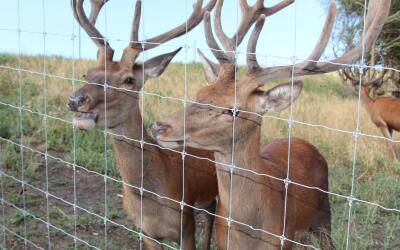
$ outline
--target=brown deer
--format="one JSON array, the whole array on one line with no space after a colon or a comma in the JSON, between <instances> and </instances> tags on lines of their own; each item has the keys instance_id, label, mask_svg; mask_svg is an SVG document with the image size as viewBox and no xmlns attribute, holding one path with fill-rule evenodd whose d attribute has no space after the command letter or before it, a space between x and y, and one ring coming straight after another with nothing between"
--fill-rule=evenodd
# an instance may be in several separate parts
<instances>
[{"instance_id":1,"label":"brown deer","mask_svg":"<svg viewBox=\"0 0 400 250\"><path fill-rule=\"evenodd\" d=\"M393 97L389 97L387 96L374 99L370 97L370 91L375 89L382 84L386 71L383 70L376 76L375 71L366 78L362 78L366 81L360 84L360 73L350 68L344 68L340 72L345 80L350 82L355 88L360 87L360 97L365 109L368 113L371 120L381 132L385 138L389 139L388 144L392 157L399 159L398 158L392 141L392 136L393 130L400 131L400 99Z\"/></svg>"},{"instance_id":2,"label":"brown deer","mask_svg":"<svg viewBox=\"0 0 400 250\"><path fill-rule=\"evenodd\" d=\"M222 0L218 0L215 11L214 22L214 29L225 51L220 48L212 33L210 14L206 13L204 17L205 30L207 43L219 64L212 63L202 55L205 72L210 85L198 90L196 102L182 110L152 125L152 136L162 145L173 147L181 145L185 141L186 145L214 151L217 169L219 195L217 214L226 218L216 218L217 248L250 249L291 249L296 232L310 230L327 239L319 244L327 249L333 247L330 237L330 212L328 195L318 190L328 191L328 173L326 161L314 146L302 140L293 138L275 140L260 148L261 124L261 115L268 111L279 111L288 107L299 96L302 86L300 81L279 85L267 91L259 89L268 81L278 79L335 71L342 67L340 63L354 63L361 55L363 46L360 45L331 62L318 62L328 42L332 30L336 8L333 1L330 5L328 15L321 36L308 60L294 65L263 68L258 65L255 53L257 41L264 23L265 15L254 16L256 8L262 8L264 1L256 1L255 5L249 6L245 0L241 0L242 20L235 35L231 39L224 33L220 22ZM365 52L368 51L380 32L390 7L390 0L370 0L366 26ZM252 20L257 20L247 46L247 74L241 79L236 80L235 70L236 66L234 52L252 24ZM289 180L287 194L284 182L267 176ZM306 188L292 183L293 182L319 189ZM186 118L185 133L183 126L182 117ZM290 159L287 155L290 147ZM319 231L326 231L325 235Z\"/></svg>"},{"instance_id":3,"label":"brown deer","mask_svg":"<svg viewBox=\"0 0 400 250\"><path fill-rule=\"evenodd\" d=\"M175 55L179 50L152 58L142 63L135 61L141 52L153 48L172 39L180 36L191 30L201 22L205 11L210 11L215 5L215 0L211 0L204 8L202 0L196 1L193 12L186 22L167 32L142 42L138 43L138 32L141 13L141 0L136 1L135 11L130 38L131 42L124 52L120 61L113 61L113 49L94 25L99 11L103 5L103 1L92 1L91 21L88 19L83 8L84 0L72 0L72 7L75 18L91 38L98 48L97 66L89 69L86 74L85 79L87 83L70 97L68 103L71 110L78 113L74 118L73 123L77 128L89 130L95 127L109 129L115 153L118 168L123 181L123 207L135 226L142 228L144 235L144 249L161 249L160 245L151 239L161 240L167 239L180 243L184 249L195 249L195 230L194 211L190 206L195 206L199 208L206 208L214 201L217 194L217 181L214 164L209 161L198 159L190 156L186 157L184 170L182 155L144 143L142 152L141 143L142 138L145 142L151 142L151 139L142 127L142 119L139 104L140 91L147 79L158 77L165 69ZM186 148L187 154L213 159L213 154L207 151ZM212 231L212 221L209 221L203 242L203 249L208 249ZM181 204L170 200L182 201L189 206L184 205L182 220L183 229L181 242ZM140 188L143 184L144 189L142 210ZM161 198L151 193L167 197L168 199ZM104 90L104 83L108 85Z\"/></svg>"}]
</instances>

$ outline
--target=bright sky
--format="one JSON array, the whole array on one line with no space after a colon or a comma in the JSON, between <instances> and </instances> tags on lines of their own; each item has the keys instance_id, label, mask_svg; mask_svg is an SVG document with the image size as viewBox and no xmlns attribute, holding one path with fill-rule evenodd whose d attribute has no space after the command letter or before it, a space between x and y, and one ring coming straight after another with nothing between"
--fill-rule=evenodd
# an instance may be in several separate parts
<instances>
[{"instance_id":1,"label":"bright sky","mask_svg":"<svg viewBox=\"0 0 400 250\"><path fill-rule=\"evenodd\" d=\"M44 46L46 55L58 55L70 57L79 55L79 46L82 58L96 58L96 47L82 30L81 47L77 38L74 44L71 39L72 34L78 35L78 25L73 18L69 0L1 0L0 17L0 31L1 43L0 52L18 53L18 1L20 12L21 46L21 53L35 55L44 53ZM297 0L291 6L267 19L258 44L257 53L268 56L259 56L259 60L263 65L280 64L290 64L290 60L281 58L291 58L294 54L298 57L305 58L311 51L321 31L325 16L325 11L318 0ZM143 0L144 8L141 25L140 38L151 37L172 28L185 21L186 15L190 14L194 0ZM112 47L116 50L115 59L119 58L128 41L135 0L110 0L101 13L97 23L101 32L110 38ZM186 51L182 51L175 57L175 62L191 62L198 59L193 48L199 48L212 58L205 41L202 23L186 36L173 40L164 45L152 50L143 57L147 58L162 53L168 52L187 43L190 48ZM240 17L237 0L226 0L223 10L223 26L229 35L233 33ZM274 0L267 0L265 6L271 6L280 1ZM247 43L246 38L239 48L240 52L245 50ZM43 33L44 29L47 34L44 44ZM239 62L244 63L244 56L241 56ZM248 1L253 4L254 0Z\"/></svg>"}]
</instances>

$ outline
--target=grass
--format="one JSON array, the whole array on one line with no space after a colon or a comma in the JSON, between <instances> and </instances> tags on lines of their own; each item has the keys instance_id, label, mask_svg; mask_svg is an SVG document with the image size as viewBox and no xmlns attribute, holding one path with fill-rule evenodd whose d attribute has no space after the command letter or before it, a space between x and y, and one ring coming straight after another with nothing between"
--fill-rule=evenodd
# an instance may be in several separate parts
<instances>
[{"instance_id":1,"label":"grass","mask_svg":"<svg viewBox=\"0 0 400 250\"><path fill-rule=\"evenodd\" d=\"M307 140L316 146L328 161L330 173L330 192L348 196L352 188L352 179L354 148L354 138L352 133L357 125L357 113L358 105L352 88L342 84L334 73L320 76L303 78L304 84L303 93L293 107L293 118L302 123L295 123L292 129L292 135ZM385 140L368 136L361 136L357 142L354 183L354 196L359 199L376 203L389 208L400 208L400 186L398 182L400 171L399 163L389 158ZM47 97L47 111L49 115L71 122L72 115L65 106L67 96L74 91L72 81L48 76L45 83L41 76L4 69L0 69L0 102L19 107L19 92L21 88L23 107L44 114L44 102ZM75 131L75 155L73 148L73 131L70 124L51 118L47 119L47 138L49 152L68 162L73 162L95 172L104 173L106 164L110 175L119 179L112 147L109 140L105 141L103 132L99 130L88 132ZM400 233L400 213L387 211L366 203L355 203L350 212L351 220L350 249L388 249L398 243ZM21 143L44 153L46 129L43 117L37 114L23 111L19 115L19 110L0 103L0 134L1 138ZM5 172L20 179L23 168L27 182L43 187L44 183L39 182L44 163L44 156L24 149L22 162L19 147L1 140L2 152L1 164ZM174 64L169 66L165 73L159 78L148 82L145 87L145 91L167 96L184 98L185 65ZM346 246L349 210L347 199L330 195L333 215L332 236L337 249L342 249ZM181 108L182 103L152 96L144 96L144 120L146 125ZM271 113L269 117L264 118L262 129L263 135L261 143L266 143L274 138L288 136L288 124L283 120L274 119L274 117L289 118L289 111L278 113ZM45 61L49 75L72 78L72 61L59 57L47 57ZM187 65L188 98L194 101L196 92L205 82L200 64ZM71 230L71 211L51 208L51 217L56 224ZM363 108L360 107L359 128L363 134L380 136L378 129L373 125ZM35 57L21 57L21 67L38 72L43 72L43 58ZM80 233L98 227L92 225L100 223L95 218L88 216L81 216L77 219L80 226ZM10 191L6 198L16 204L21 204L21 198L16 192L17 183L11 181L7 184ZM76 75L78 79L95 62L82 60L76 62ZM1 54L0 65L16 67L18 60L14 55ZM21 232L21 216L15 210L7 223ZM58 184L70 187L74 184L61 176L50 175L49 184ZM109 207L109 216L113 218L123 218L124 214L117 209L118 203ZM44 235L32 229L30 239L34 241ZM111 248L119 249L119 240L113 240L109 242ZM96 244L96 237L92 235L86 239ZM45 98L44 91L46 84L49 94ZM19 124L20 119L22 123L22 139ZM108 150L104 156L104 142ZM76 81L75 89L80 86ZM321 125L309 126L304 124Z\"/></svg>"}]
</instances>

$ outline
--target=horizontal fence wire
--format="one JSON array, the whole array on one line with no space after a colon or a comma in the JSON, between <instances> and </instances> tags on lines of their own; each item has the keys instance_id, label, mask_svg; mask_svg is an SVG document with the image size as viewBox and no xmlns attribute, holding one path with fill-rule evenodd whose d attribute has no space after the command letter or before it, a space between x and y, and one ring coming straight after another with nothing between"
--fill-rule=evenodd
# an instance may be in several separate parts
<instances>
[{"instance_id":1,"label":"horizontal fence wire","mask_svg":"<svg viewBox=\"0 0 400 250\"><path fill-rule=\"evenodd\" d=\"M117 134L110 131L105 131L108 135L137 143L138 145L142 144L173 152L179 154L192 157L197 159L210 161L212 163L221 165L227 167L232 167L232 165L216 161L206 157L202 157L185 152L170 148L162 147L162 146L151 142L143 141L128 137L122 134ZM277 119L308 126L325 128L326 129L330 129L337 132L342 132L348 134L352 134L354 137L359 136L363 136L377 138L387 140L393 142L400 142L395 140L391 140L384 137L359 133L343 130L334 129L320 125L310 124L298 121L268 116L263 116L265 117ZM22 107L20 107L0 101L0 105L9 107L27 112L44 117L46 117L72 125L72 121L65 120L65 119L48 115ZM234 165L233 168L243 171L251 173L255 175L262 176L285 182L285 179L280 178L266 174L247 169L245 166L238 166ZM310 189L314 189L325 193L343 198L350 198L347 196L334 193L321 189L317 187L309 186L289 180L290 185L291 184ZM27 149L31 151L45 156L45 153L25 145L17 143L7 138L0 137L0 140ZM392 208L387 208L376 203L361 200L353 197L354 200L359 202L372 204L388 211L395 211L400 212L400 209ZM74 166L74 164L57 157L47 154L47 156L62 163ZM96 174L104 177L103 174L90 170L75 163L75 166L89 173ZM117 180L109 176L105 178L110 178L115 181ZM132 187L134 187L127 183L123 184ZM101 128L96 130L104 132ZM213 106L209 104L204 104L202 105ZM240 111L244 113L248 111ZM190 102L192 101L188 100L186 101Z\"/></svg>"},{"instance_id":2,"label":"horizontal fence wire","mask_svg":"<svg viewBox=\"0 0 400 250\"><path fill-rule=\"evenodd\" d=\"M109 38L101 39L97 37L81 36L80 38L88 41L93 39L98 40L105 40L109 42L124 42L128 45L129 44L140 44L157 45L161 45L165 48L170 48L175 49L178 47L184 47L190 50L197 50L197 49L205 51L210 50L218 51L217 49L213 49L208 47L197 46L195 47L189 44L178 44L173 42L169 42L165 44L155 42L141 41L130 41L125 39L115 38ZM357 68L370 69L383 70L387 70L395 72L400 73L400 69L392 66L378 65L373 66L369 65L353 64L344 64L332 62L331 60L327 59L314 60L297 56L294 59L298 62L307 62L328 63L334 65L339 65L345 67ZM37 31L0 28L0 31L4 31L18 33L22 33L51 36L60 37L66 37L72 40L76 39L79 36L75 34L67 34ZM232 53L239 55L250 55L254 54L258 57L263 58L278 59L286 61L290 64L293 60L293 57L288 57L272 54L265 54L260 52L254 53L250 53L238 49L235 51L223 50L223 52ZM38 53L39 56L42 53ZM67 55L66 58L70 58ZM281 66L278 63L277 66ZM286 77L290 79L290 76Z\"/></svg>"},{"instance_id":3,"label":"horizontal fence wire","mask_svg":"<svg viewBox=\"0 0 400 250\"><path fill-rule=\"evenodd\" d=\"M252 225L213 213L205 209L184 203L184 195L181 200L176 200L144 188L143 183L139 186L135 186L122 180L116 179L108 174L107 160L107 137L110 136L114 138L127 141L142 149L142 155L145 147L152 147L163 150L167 150L181 155L184 161L187 156L228 167L232 173L236 174L242 171L257 176L261 176L280 181L284 184L289 184L308 189L314 190L349 201L350 206L356 202L373 206L388 212L400 213L400 209L386 207L378 203L357 198L353 192L356 155L354 151L352 190L350 195L345 195L332 192L313 186L309 186L289 180L289 174L285 179L247 169L246 166L235 166L233 159L231 164L222 163L215 160L194 155L187 152L163 147L152 142L145 141L143 135L140 140L128 137L122 134L117 134L105 129L96 129L104 133L104 148L106 169L104 174L87 168L76 163L75 152L73 162L64 159L53 155L48 150L47 133L49 133L48 120L52 119L72 126L74 130L74 152L76 143L75 128L72 122L60 117L49 114L47 95L49 78L59 79L71 81L74 89L78 83L95 85L103 87L105 98L107 89L130 92L141 96L143 105L143 97L149 96L181 102L185 105L190 104L196 104L208 109L228 110L227 108L205 103L189 100L186 93L187 73L185 68L185 98L166 96L161 94L148 92L143 89L136 91L104 84L88 82L75 78L75 66L73 66L73 77L54 75L46 72L46 36L55 36L69 38L73 40L78 36L74 34L51 33L45 32L45 22L43 31L36 31L0 28L0 31L35 34L43 36L44 46L43 58L44 66L43 72L39 72L28 69L22 68L20 62L18 67L0 65L1 70L11 71L17 74L25 73L40 76L43 80L45 96L44 107L44 112L35 111L26 107L20 102L19 106L0 101L1 106L11 108L21 113L26 112L39 116L45 121L46 146L44 152L24 144L22 140L22 128L19 142L0 136L0 141L20 148L22 152L26 150L43 156L46 161L46 186L44 190L29 183L22 177L13 176L6 172L2 166L2 159L0 150L0 176L2 197L0 199L2 206L2 231L10 234L25 242L25 248L31 246L40 249L44 249L27 238L26 233L22 236L6 226L4 210L5 205L16 209L24 215L24 220L28 216L45 225L48 231L49 248L51 247L50 228L55 230L82 244L95 249L99 248L80 238L76 230L76 209L91 215L104 221L104 232L105 248L107 248L107 224L119 227L140 237L140 239L145 238L170 249L180 249L144 234L140 228L138 232L109 218L107 212L107 184L109 180L131 188L142 194L175 203L179 205L223 219L262 233L275 237L283 241L287 241L306 248L317 249L315 246L298 242L287 238L283 235L278 235L260 228L256 228ZM76 185L75 174L78 169L104 178L105 190L105 209L104 216L76 204ZM4 178L10 179L20 184L23 188L28 187L46 196L47 210L46 220L38 217L26 209L24 199L22 208L5 198L4 191ZM74 199L72 203L50 192L48 186L48 159L63 163L74 170ZM315 124L293 119L292 108L290 118L283 118L271 115L264 115L235 108L234 112L241 112L251 114L261 118L271 119L286 122L291 129L293 124L328 130L353 136L356 142L360 137L366 137L379 139L398 144L400 140L390 139L382 136L366 134L359 131L359 116L360 96L358 102L358 109L357 126L355 131L346 130L335 128L322 124ZM48 207L49 197L58 200L74 209L75 230L72 234L50 223ZM392 67L370 66L362 64L336 64L345 67L360 69L360 73L365 69L388 70L400 73L400 70ZM294 63L311 60L293 57L288 58L256 53L259 57L284 59ZM188 45L187 41L183 44L170 44L164 46L176 47L185 46L185 51L195 48ZM132 42L121 39L105 38L110 42ZM334 64L328 60L320 60L312 62L322 62ZM236 50L231 53L242 54L248 53ZM98 39L93 37L82 37L82 39ZM75 65L76 57L72 55L73 65ZM5 239L3 239L3 248L7 248ZM22 61L23 57L19 52L18 59ZM22 126L22 119L19 119L19 126ZM144 43L141 41L134 41L134 43ZM183 214L183 207L180 212ZM45 5L43 0L43 10ZM107 18L105 22L107 28Z\"/></svg>"}]
</instances>

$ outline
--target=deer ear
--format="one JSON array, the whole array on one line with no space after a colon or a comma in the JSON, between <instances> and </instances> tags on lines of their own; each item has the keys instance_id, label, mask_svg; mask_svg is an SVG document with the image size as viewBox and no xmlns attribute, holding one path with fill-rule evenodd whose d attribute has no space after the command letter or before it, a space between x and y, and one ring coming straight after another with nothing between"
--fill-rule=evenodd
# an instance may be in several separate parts
<instances>
[{"instance_id":1,"label":"deer ear","mask_svg":"<svg viewBox=\"0 0 400 250\"><path fill-rule=\"evenodd\" d=\"M145 78L146 80L150 78L155 78L161 75L174 57L182 48L178 48L178 49L172 52L165 54L157 56L146 61L143 64Z\"/></svg>"},{"instance_id":2,"label":"deer ear","mask_svg":"<svg viewBox=\"0 0 400 250\"><path fill-rule=\"evenodd\" d=\"M219 70L219 65L216 64L212 62L207 58L205 56L199 49L198 52L198 53L202 62L204 73L208 83L213 83L217 78Z\"/></svg>"},{"instance_id":3,"label":"deer ear","mask_svg":"<svg viewBox=\"0 0 400 250\"><path fill-rule=\"evenodd\" d=\"M255 109L257 113L263 114L267 112L267 111L271 111L278 112L283 110L290 106L298 97L300 95L302 88L302 81L294 81L292 87L292 83L287 83L278 85L271 89L262 93L256 97L255 102Z\"/></svg>"}]
</instances>

